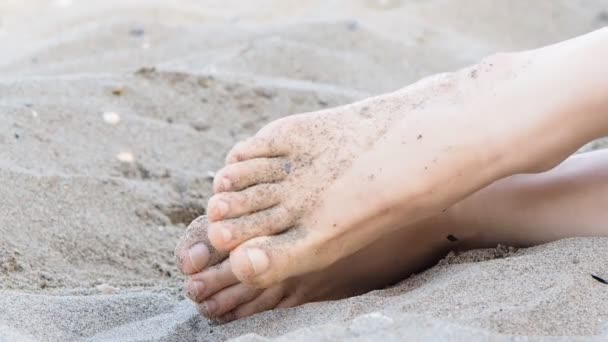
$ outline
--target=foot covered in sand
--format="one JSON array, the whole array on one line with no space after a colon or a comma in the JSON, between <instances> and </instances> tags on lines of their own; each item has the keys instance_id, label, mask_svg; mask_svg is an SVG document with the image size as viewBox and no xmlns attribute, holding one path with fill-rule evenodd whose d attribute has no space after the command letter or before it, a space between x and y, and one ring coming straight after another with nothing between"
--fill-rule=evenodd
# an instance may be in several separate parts
<instances>
[{"instance_id":1,"label":"foot covered in sand","mask_svg":"<svg viewBox=\"0 0 608 342\"><path fill-rule=\"evenodd\" d=\"M206 217L200 217L192 223L177 250L177 255L182 255L179 265L188 276L186 287L188 297L195 302L199 312L206 317L226 322L252 315L256 313L277 308L287 308L311 302L344 298L360 294L392 284L408 275L434 263L450 249L459 246L460 242L446 236L460 235L448 221L450 213L444 213L438 217L424 221L409 229L398 230L350 256L337 262L323 270L292 278L265 289L261 289L244 284L238 280L231 270L230 260L222 253L210 247L204 237L208 232L208 223ZM196 245L196 249L203 254L211 267L201 268L200 255L189 256L187 250ZM413 244L410 249L399 248L405 239Z\"/></svg>"},{"instance_id":2,"label":"foot covered in sand","mask_svg":"<svg viewBox=\"0 0 608 342\"><path fill-rule=\"evenodd\" d=\"M253 137L236 145L228 155L225 166L214 178L214 195L208 204L208 239L214 248L230 255L230 269L241 283L259 288L268 288L290 278L321 270L353 254L392 232L439 213L465 197L497 180L516 173L534 173L552 168L585 143L606 132L605 96L594 90L606 82L595 73L597 63L589 52L604 46L605 31L537 50L492 56L473 66L456 72L434 76L398 91L337 108L312 113L296 115L272 122ZM588 78L590 86L583 87L570 80L582 75ZM569 95L539 97L538 93ZM204 267L210 264L208 258L196 265ZM577 71L557 73L565 67ZM187 254L199 253L195 245ZM587 116L580 118L581 110L585 110Z\"/></svg>"},{"instance_id":3,"label":"foot covered in sand","mask_svg":"<svg viewBox=\"0 0 608 342\"><path fill-rule=\"evenodd\" d=\"M321 270L352 254L392 231L439 213L459 200L501 178L520 172L538 172L555 166L585 142L575 135L579 130L563 130L564 114L570 106L565 100L553 98L540 99L535 94L538 89L554 90L549 63L561 64L564 60L551 47L531 52L491 56L477 65L453 73L437 75L398 91L338 108L287 117L271 123L251 138L236 145L228 155L225 167L217 173L214 183L215 195L208 201L209 241L218 250L230 253L230 263L233 273L242 283L266 289L291 277ZM526 149L526 155L512 152Z\"/></svg>"}]
</instances>

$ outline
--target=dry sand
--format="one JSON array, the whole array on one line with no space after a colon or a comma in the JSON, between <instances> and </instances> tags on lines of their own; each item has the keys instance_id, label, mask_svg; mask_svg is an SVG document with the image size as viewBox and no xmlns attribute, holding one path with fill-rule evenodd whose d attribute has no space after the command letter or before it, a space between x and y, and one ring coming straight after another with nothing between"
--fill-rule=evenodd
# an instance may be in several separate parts
<instances>
[{"instance_id":1,"label":"dry sand","mask_svg":"<svg viewBox=\"0 0 608 342\"><path fill-rule=\"evenodd\" d=\"M0 0L0 341L55 341L78 340L105 341L212 341L238 337L239 342L264 340L262 336L294 341L349 339L358 340L534 340L547 335L592 336L599 340L608 339L608 286L593 279L591 273L608 278L608 238L569 239L518 251L501 248L449 256L437 266L394 287L349 299L269 312L219 327L197 316L191 304L183 298L180 277L172 253L176 241L192 218L204 213L212 177L230 146L271 120L288 114L337 105L401 87L426 75L463 66L493 52L534 47L571 37L608 24L608 3L604 0L490 1L486 0L202 1L86 1Z\"/></svg>"}]
</instances>

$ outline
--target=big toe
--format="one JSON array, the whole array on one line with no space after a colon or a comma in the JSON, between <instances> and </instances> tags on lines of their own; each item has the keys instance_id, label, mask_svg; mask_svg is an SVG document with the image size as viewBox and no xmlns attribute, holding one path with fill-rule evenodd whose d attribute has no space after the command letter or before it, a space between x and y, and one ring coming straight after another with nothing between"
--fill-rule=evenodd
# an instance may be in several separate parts
<instances>
[{"instance_id":1,"label":"big toe","mask_svg":"<svg viewBox=\"0 0 608 342\"><path fill-rule=\"evenodd\" d=\"M196 305L199 312L204 316L210 318L219 317L241 305L254 299L263 292L263 290L240 283L219 291L219 292L202 302Z\"/></svg>"},{"instance_id":2,"label":"big toe","mask_svg":"<svg viewBox=\"0 0 608 342\"><path fill-rule=\"evenodd\" d=\"M250 316L254 314L273 309L281 303L285 295L286 288L281 284L265 290L259 296L252 300L235 308L235 309L222 317L222 321L226 322Z\"/></svg>"},{"instance_id":3,"label":"big toe","mask_svg":"<svg viewBox=\"0 0 608 342\"><path fill-rule=\"evenodd\" d=\"M230 253L230 261L234 275L243 283L262 288L267 288L293 276L298 275L327 266L329 261L325 257L325 253L317 253L312 240L308 237L302 235L302 231L298 228L294 228L280 235L254 238L240 245Z\"/></svg>"},{"instance_id":4,"label":"big toe","mask_svg":"<svg viewBox=\"0 0 608 342\"><path fill-rule=\"evenodd\" d=\"M226 258L227 254L216 250L209 241L208 236L208 222L206 216L200 216L191 223L188 227L177 246L175 252L178 266L183 273L190 275L199 272L208 266L216 264Z\"/></svg>"}]
</instances>

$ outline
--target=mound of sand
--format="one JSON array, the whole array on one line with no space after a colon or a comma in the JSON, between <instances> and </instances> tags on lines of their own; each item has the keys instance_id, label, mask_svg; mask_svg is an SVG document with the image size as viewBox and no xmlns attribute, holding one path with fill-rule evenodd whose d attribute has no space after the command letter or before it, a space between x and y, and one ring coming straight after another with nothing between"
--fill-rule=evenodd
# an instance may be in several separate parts
<instances>
[{"instance_id":1,"label":"mound of sand","mask_svg":"<svg viewBox=\"0 0 608 342\"><path fill-rule=\"evenodd\" d=\"M417 0L298 1L294 0L220 1L12 1L0 2L0 214L0 341L130 340L210 341L238 337L238 341L256 341L268 337L294 341L349 339L359 340L450 339L531 339L543 335L608 335L608 316L603 307L608 288L590 275L608 276L608 239L571 239L519 251L487 250L448 256L441 264L396 286L340 301L309 304L298 308L268 312L219 327L199 317L182 294L182 282L172 254L178 238L192 219L204 213L213 174L221 166L224 154L237 141L256 132L263 124L285 115L333 106L399 88L424 76L466 65L491 52L534 47L574 36L608 24L608 8L602 0L553 1ZM587 148L603 146L599 141Z\"/></svg>"}]
</instances>

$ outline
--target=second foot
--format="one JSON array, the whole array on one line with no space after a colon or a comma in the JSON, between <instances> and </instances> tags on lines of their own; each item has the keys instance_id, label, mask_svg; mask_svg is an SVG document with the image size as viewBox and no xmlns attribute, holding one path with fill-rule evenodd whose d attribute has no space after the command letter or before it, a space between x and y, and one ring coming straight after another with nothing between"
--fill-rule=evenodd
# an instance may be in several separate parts
<instances>
[{"instance_id":1,"label":"second foot","mask_svg":"<svg viewBox=\"0 0 608 342\"><path fill-rule=\"evenodd\" d=\"M398 230L355 253L322 270L288 279L265 289L260 289L243 283L233 274L229 258L200 271L189 274L186 286L188 297L195 302L198 310L203 316L223 322L227 322L272 309L292 307L311 302L340 299L360 294L391 285L411 274L432 265L451 249L458 247L461 243L445 237L453 233L464 237L465 235L451 230L452 225L448 223L448 213L422 222L409 229ZM207 222L201 221L191 227L202 233L208 230ZM404 240L408 244L409 248L403 248Z\"/></svg>"}]
</instances>

